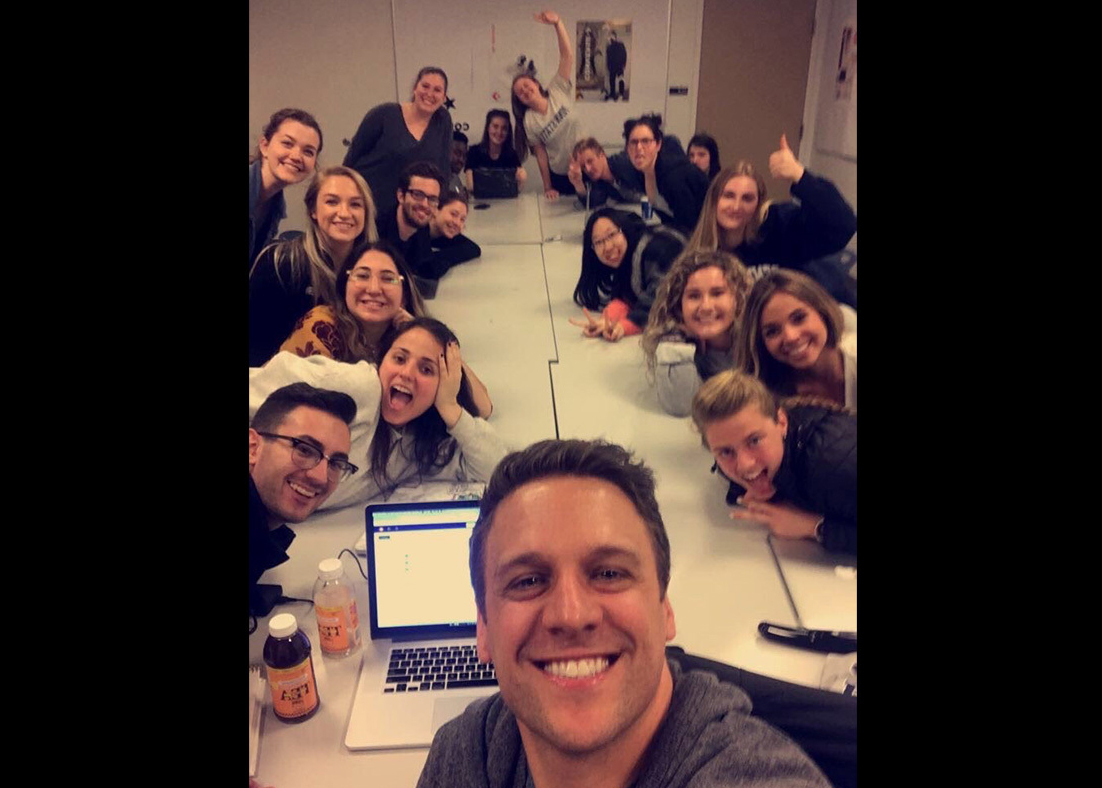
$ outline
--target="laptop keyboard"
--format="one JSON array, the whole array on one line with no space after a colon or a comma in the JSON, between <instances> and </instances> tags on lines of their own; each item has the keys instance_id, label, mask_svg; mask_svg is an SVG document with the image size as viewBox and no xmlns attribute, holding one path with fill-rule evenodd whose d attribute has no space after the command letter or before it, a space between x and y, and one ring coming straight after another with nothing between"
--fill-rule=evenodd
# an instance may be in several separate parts
<instances>
[{"instance_id":1,"label":"laptop keyboard","mask_svg":"<svg viewBox=\"0 0 1102 788\"><path fill-rule=\"evenodd\" d=\"M416 648L393 648L391 652L384 692L408 692L491 686L498 684L493 664L479 662L475 645L463 645Z\"/></svg>"}]
</instances>

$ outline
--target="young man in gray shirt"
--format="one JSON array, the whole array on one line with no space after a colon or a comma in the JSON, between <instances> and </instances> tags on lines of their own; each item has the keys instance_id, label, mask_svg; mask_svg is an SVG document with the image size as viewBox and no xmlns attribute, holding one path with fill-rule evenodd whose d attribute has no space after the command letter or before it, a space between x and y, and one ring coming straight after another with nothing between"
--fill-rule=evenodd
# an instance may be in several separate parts
<instances>
[{"instance_id":1,"label":"young man in gray shirt","mask_svg":"<svg viewBox=\"0 0 1102 788\"><path fill-rule=\"evenodd\" d=\"M548 440L507 456L495 470L482 501L480 516L471 538L470 569L478 609L477 630L479 658L495 664L501 693L475 702L437 732L418 787L485 786L492 788L706 788L713 786L830 786L824 775L797 745L770 725L750 716L751 703L745 692L703 671L683 672L665 657L665 644L675 636L674 612L666 592L670 574L670 547L656 500L653 473L619 446L599 441Z\"/></svg>"}]
</instances>

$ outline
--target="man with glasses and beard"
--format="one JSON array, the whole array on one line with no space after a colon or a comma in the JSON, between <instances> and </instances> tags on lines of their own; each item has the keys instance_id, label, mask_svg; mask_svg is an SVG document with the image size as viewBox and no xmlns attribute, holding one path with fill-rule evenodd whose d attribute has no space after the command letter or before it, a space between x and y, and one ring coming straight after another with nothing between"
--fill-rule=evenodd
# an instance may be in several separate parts
<instances>
[{"instance_id":1,"label":"man with glasses and beard","mask_svg":"<svg viewBox=\"0 0 1102 788\"><path fill-rule=\"evenodd\" d=\"M415 275L417 285L424 299L434 297L439 279L446 269L440 271L432 251L429 223L440 201L440 196L447 188L447 177L433 163L419 160L408 165L401 173L397 193L397 204L393 209L378 215L376 224L380 238L386 239L396 246Z\"/></svg>"},{"instance_id":2,"label":"man with glasses and beard","mask_svg":"<svg viewBox=\"0 0 1102 788\"><path fill-rule=\"evenodd\" d=\"M341 481L357 471L357 467L348 461L351 437L349 427L357 411L355 400L347 394L318 388L302 382L278 388L258 408L249 428L249 539L250 611L255 615L266 615L281 593L279 586L258 586L258 580L265 571L288 560L287 550L296 534L285 524L303 522L328 498Z\"/></svg>"}]
</instances>

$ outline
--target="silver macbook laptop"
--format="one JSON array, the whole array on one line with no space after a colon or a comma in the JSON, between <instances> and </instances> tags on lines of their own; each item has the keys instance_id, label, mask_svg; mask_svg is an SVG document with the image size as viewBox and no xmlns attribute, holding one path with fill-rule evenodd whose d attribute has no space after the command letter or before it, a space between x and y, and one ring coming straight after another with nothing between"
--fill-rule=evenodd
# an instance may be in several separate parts
<instances>
[{"instance_id":1,"label":"silver macbook laptop","mask_svg":"<svg viewBox=\"0 0 1102 788\"><path fill-rule=\"evenodd\" d=\"M478 500L372 504L365 509L371 641L365 641L364 656L345 741L349 750L429 747L438 728L461 713L471 701L498 691L492 664L479 663L475 647L476 606L469 576L469 540L479 513Z\"/></svg>"}]
</instances>

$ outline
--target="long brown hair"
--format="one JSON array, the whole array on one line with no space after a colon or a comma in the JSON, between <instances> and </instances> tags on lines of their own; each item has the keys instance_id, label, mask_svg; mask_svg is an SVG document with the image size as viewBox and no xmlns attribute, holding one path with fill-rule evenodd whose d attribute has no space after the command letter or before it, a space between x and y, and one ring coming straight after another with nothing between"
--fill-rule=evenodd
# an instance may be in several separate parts
<instances>
[{"instance_id":1,"label":"long brown hair","mask_svg":"<svg viewBox=\"0 0 1102 788\"><path fill-rule=\"evenodd\" d=\"M764 180L749 161L741 160L734 165L724 168L712 180L706 193L702 210L688 244L689 248L703 250L714 250L720 248L720 232L717 222L717 206L726 184L735 176L745 176L753 179L757 187L758 199L758 209L747 225L744 242L755 243L758 239L758 232L767 215L769 203L766 199L766 188Z\"/></svg>"},{"instance_id":2,"label":"long brown hair","mask_svg":"<svg viewBox=\"0 0 1102 788\"><path fill-rule=\"evenodd\" d=\"M521 163L525 161L529 153L529 144L524 124L525 115L529 107L523 103L515 93L515 86L520 79L525 78L532 80L537 86L542 96L546 97L550 94L535 77L527 73L522 73L513 78L511 89L511 103L515 121L514 139L516 152Z\"/></svg>"},{"instance_id":3,"label":"long brown hair","mask_svg":"<svg viewBox=\"0 0 1102 788\"><path fill-rule=\"evenodd\" d=\"M845 324L839 304L817 282L800 272L788 269L774 269L765 274L751 289L742 318L735 358L736 368L760 378L768 388L778 393L791 395L795 393L792 368L776 360L766 348L761 333L761 318L765 307L776 293L785 293L804 303L819 314L827 329L826 348L837 348Z\"/></svg>"}]
</instances>

